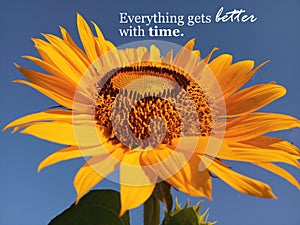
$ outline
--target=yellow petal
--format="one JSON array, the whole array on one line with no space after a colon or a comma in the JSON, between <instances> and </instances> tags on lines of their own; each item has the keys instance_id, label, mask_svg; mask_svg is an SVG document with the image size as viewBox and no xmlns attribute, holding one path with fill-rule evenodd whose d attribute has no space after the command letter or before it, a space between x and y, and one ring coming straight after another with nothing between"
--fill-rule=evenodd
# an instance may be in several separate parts
<instances>
[{"instance_id":1,"label":"yellow petal","mask_svg":"<svg viewBox=\"0 0 300 225\"><path fill-rule=\"evenodd\" d=\"M242 147L240 144L236 143L231 143L230 146L226 145L222 145L218 152L217 157L223 159L237 161L251 162L253 163L260 162L264 163L271 162L281 162L289 164L294 166L300 168L300 165L297 160L297 157L286 152L277 150L268 149L268 148L264 149L250 146L246 146Z\"/></svg>"},{"instance_id":2,"label":"yellow petal","mask_svg":"<svg viewBox=\"0 0 300 225\"><path fill-rule=\"evenodd\" d=\"M65 82L57 77L48 75L32 70L24 68L21 67L16 64L15 65L26 78L32 83L50 91L58 94L71 100L74 98L74 94L75 90L74 86L70 85L69 82Z\"/></svg>"},{"instance_id":3,"label":"yellow petal","mask_svg":"<svg viewBox=\"0 0 300 225\"><path fill-rule=\"evenodd\" d=\"M150 196L155 188L155 184L157 179L157 175L153 173L150 168L144 167L141 163L141 156L144 152L140 150L134 150L126 153L123 158L122 162L120 166L120 187L121 203L121 207L120 216L124 214L128 210L137 207L145 202ZM130 176L127 175L130 174Z\"/></svg>"},{"instance_id":4,"label":"yellow petal","mask_svg":"<svg viewBox=\"0 0 300 225\"><path fill-rule=\"evenodd\" d=\"M165 146L160 146L155 149L147 151L142 153L141 161L147 168L151 168L159 177L169 183L173 186L186 193L193 196L204 196L211 200L211 189L212 189L210 177L208 171L200 165L200 158L196 157L196 155L192 155L186 154L186 150L182 144L181 146L174 151ZM191 151L187 148L187 152Z\"/></svg>"},{"instance_id":5,"label":"yellow petal","mask_svg":"<svg viewBox=\"0 0 300 225\"><path fill-rule=\"evenodd\" d=\"M94 156L99 154L98 148L94 147L88 148L80 148L80 150L78 146L70 146L66 148L64 148L50 155L41 162L38 167L38 172L45 168L56 163L67 160L75 158Z\"/></svg>"},{"instance_id":6,"label":"yellow petal","mask_svg":"<svg viewBox=\"0 0 300 225\"><path fill-rule=\"evenodd\" d=\"M78 202L82 196L99 182L105 177L115 170L119 165L124 155L124 150L113 145L107 145L107 153L100 156L96 156L89 159L80 169L76 175L73 182L77 193L77 198L76 202Z\"/></svg>"},{"instance_id":7,"label":"yellow petal","mask_svg":"<svg viewBox=\"0 0 300 225\"><path fill-rule=\"evenodd\" d=\"M222 54L213 60L209 63L209 67L215 76L220 80L220 77L225 73L223 72L227 73L232 62L232 56L228 54Z\"/></svg>"},{"instance_id":8,"label":"yellow petal","mask_svg":"<svg viewBox=\"0 0 300 225\"><path fill-rule=\"evenodd\" d=\"M300 121L295 118L291 116L281 114L265 113L252 113L239 118L233 119L227 123L225 137L229 139L242 141L256 137L269 132L281 130L292 129L290 128L300 127Z\"/></svg>"},{"instance_id":9,"label":"yellow petal","mask_svg":"<svg viewBox=\"0 0 300 225\"><path fill-rule=\"evenodd\" d=\"M253 163L256 165L269 171L274 173L279 176L280 176L288 181L299 189L300 189L300 185L293 175L292 175L288 172L282 168L274 164L270 163Z\"/></svg>"},{"instance_id":10,"label":"yellow petal","mask_svg":"<svg viewBox=\"0 0 300 225\"><path fill-rule=\"evenodd\" d=\"M113 49L109 51L102 55L99 59L103 66L104 67L105 67L109 70L113 70L113 69L122 67L122 62L119 56L118 50L117 49ZM134 55L135 54L131 54L132 58ZM136 52L135 49L134 52Z\"/></svg>"},{"instance_id":11,"label":"yellow petal","mask_svg":"<svg viewBox=\"0 0 300 225\"><path fill-rule=\"evenodd\" d=\"M104 41L100 41L102 40L100 39L96 37L95 36L95 41L96 45L95 45L96 47L97 55L100 56L104 55L105 53L109 52L107 46L106 47L106 43L105 39Z\"/></svg>"},{"instance_id":12,"label":"yellow petal","mask_svg":"<svg viewBox=\"0 0 300 225\"><path fill-rule=\"evenodd\" d=\"M60 121L71 122L72 120L72 111L66 110L47 110L47 111L36 113L28 115L25 116L15 120L7 125L3 130L3 131L11 128L16 126L20 126L20 125L38 121Z\"/></svg>"},{"instance_id":13,"label":"yellow petal","mask_svg":"<svg viewBox=\"0 0 300 225\"><path fill-rule=\"evenodd\" d=\"M235 146L240 147L246 147L256 149L261 149L276 150L285 152L295 156L296 156L298 160L300 157L300 152L298 148L296 146L289 142L282 139L273 137L265 136L260 136L249 140L243 141L240 143L235 143Z\"/></svg>"},{"instance_id":14,"label":"yellow petal","mask_svg":"<svg viewBox=\"0 0 300 225\"><path fill-rule=\"evenodd\" d=\"M72 66L74 70L77 70L79 74L83 75L86 72L87 68L87 67L82 60L78 54L68 45L61 39L54 35L48 34L43 34L44 37L51 43Z\"/></svg>"},{"instance_id":15,"label":"yellow petal","mask_svg":"<svg viewBox=\"0 0 300 225\"><path fill-rule=\"evenodd\" d=\"M99 27L93 21L92 23L94 26L95 30L97 34L96 42L97 44L97 51L99 56L100 56L116 48L115 47L111 42L110 42L106 40L105 39Z\"/></svg>"},{"instance_id":16,"label":"yellow petal","mask_svg":"<svg viewBox=\"0 0 300 225\"><path fill-rule=\"evenodd\" d=\"M135 208L146 202L151 195L155 187L155 184L148 185L144 186L130 186L121 184L120 187L121 206L121 210L119 215L122 216L127 210Z\"/></svg>"},{"instance_id":17,"label":"yellow petal","mask_svg":"<svg viewBox=\"0 0 300 225\"><path fill-rule=\"evenodd\" d=\"M193 50L192 53L196 55L197 55L198 58L200 58L201 54L199 50Z\"/></svg>"},{"instance_id":18,"label":"yellow petal","mask_svg":"<svg viewBox=\"0 0 300 225\"><path fill-rule=\"evenodd\" d=\"M176 152L165 146L163 147L159 146L155 148L156 149L146 151L142 153L141 158L142 165L144 165L153 170L161 179L165 180L172 176L174 174L178 172L186 163L186 158L183 153L177 152Z\"/></svg>"},{"instance_id":19,"label":"yellow petal","mask_svg":"<svg viewBox=\"0 0 300 225\"><path fill-rule=\"evenodd\" d=\"M54 121L50 122L37 122L29 124L25 129L20 132L24 134L29 134L42 139L61 144L70 145L86 146L90 146L101 145L103 142L102 135L95 126L91 122L90 124L86 123L82 125L73 125L70 123L59 121Z\"/></svg>"},{"instance_id":20,"label":"yellow petal","mask_svg":"<svg viewBox=\"0 0 300 225\"><path fill-rule=\"evenodd\" d=\"M262 182L248 177L233 171L225 165L223 165L220 163L216 161L212 161L208 168L209 170L229 185L238 191L243 193L246 194L255 196L263 198L276 198L276 197L272 192L270 186Z\"/></svg>"},{"instance_id":21,"label":"yellow petal","mask_svg":"<svg viewBox=\"0 0 300 225\"><path fill-rule=\"evenodd\" d=\"M69 99L58 94L52 91L50 91L46 89L34 84L27 81L21 80L15 80L14 82L20 83L24 84L33 88L50 98L57 102L59 104L67 108L71 109L73 105L73 100Z\"/></svg>"},{"instance_id":22,"label":"yellow petal","mask_svg":"<svg viewBox=\"0 0 300 225\"><path fill-rule=\"evenodd\" d=\"M170 50L166 55L163 60L164 63L170 64L172 62L173 56L173 50Z\"/></svg>"},{"instance_id":23,"label":"yellow petal","mask_svg":"<svg viewBox=\"0 0 300 225\"><path fill-rule=\"evenodd\" d=\"M53 121L51 122L40 122L32 123L27 127L23 130L20 132L23 134L29 134L39 138L42 139L57 143L68 145L76 145L76 139L74 135L73 128L72 124L68 123L66 123Z\"/></svg>"},{"instance_id":24,"label":"yellow petal","mask_svg":"<svg viewBox=\"0 0 300 225\"><path fill-rule=\"evenodd\" d=\"M137 57L135 56L137 53L134 48L127 48L124 50L125 56L126 56L128 61L129 61L129 64L135 61ZM153 56L151 57L155 58L156 57L154 51L155 53L157 49L159 51L153 44L151 47Z\"/></svg>"},{"instance_id":25,"label":"yellow petal","mask_svg":"<svg viewBox=\"0 0 300 225\"><path fill-rule=\"evenodd\" d=\"M123 158L122 162L120 166L120 180L121 184L129 186L146 186L150 184L156 183L157 178L157 174L153 172L153 170L149 167L143 165L141 158L142 154L143 154L143 150L131 150L126 153ZM130 174L130 176L127 175Z\"/></svg>"},{"instance_id":26,"label":"yellow petal","mask_svg":"<svg viewBox=\"0 0 300 225\"><path fill-rule=\"evenodd\" d=\"M118 50L119 58L121 60L122 66L128 66L131 62L129 61L127 56L125 50L121 49L123 50Z\"/></svg>"},{"instance_id":27,"label":"yellow petal","mask_svg":"<svg viewBox=\"0 0 300 225\"><path fill-rule=\"evenodd\" d=\"M190 40L182 47L185 48L191 51L192 50L193 50L195 42L195 38L194 38Z\"/></svg>"},{"instance_id":28,"label":"yellow petal","mask_svg":"<svg viewBox=\"0 0 300 225\"><path fill-rule=\"evenodd\" d=\"M207 64L209 62L212 55L215 51L219 50L219 48L215 48L217 47L213 48L212 51L207 55L209 56L206 56L203 60L203 62Z\"/></svg>"},{"instance_id":29,"label":"yellow petal","mask_svg":"<svg viewBox=\"0 0 300 225\"><path fill-rule=\"evenodd\" d=\"M223 148L224 149L228 148L228 146L226 142L222 139L210 136L187 136L185 137L177 138L172 140L172 145L173 149L176 149L176 151L184 153L186 158L188 159L194 154L203 155L207 155L211 157L217 157L218 151Z\"/></svg>"},{"instance_id":30,"label":"yellow petal","mask_svg":"<svg viewBox=\"0 0 300 225\"><path fill-rule=\"evenodd\" d=\"M224 90L224 95L225 97L229 96L235 92L239 89L250 80L251 77L261 68L270 61L268 60L266 61L257 66L256 68L252 69L255 63L251 60L247 60L234 64L237 67L235 68L238 73L234 75L236 73L229 73L233 75L231 76L225 77L221 80L225 80L228 81L224 83L224 86L228 85ZM239 73L239 70L243 71L241 72L243 73ZM229 85L228 82L234 85ZM250 70L249 71L249 72L246 71Z\"/></svg>"},{"instance_id":31,"label":"yellow petal","mask_svg":"<svg viewBox=\"0 0 300 225\"><path fill-rule=\"evenodd\" d=\"M48 63L54 66L60 71L61 71L61 74L64 78L69 80L75 83L75 84L79 83L82 74L77 71L72 65L64 56L64 54L60 53L54 46L49 43L39 39L35 39L35 44L37 49L45 55L47 56L49 62Z\"/></svg>"},{"instance_id":32,"label":"yellow petal","mask_svg":"<svg viewBox=\"0 0 300 225\"><path fill-rule=\"evenodd\" d=\"M160 55L160 51L155 45L151 45L150 48L150 61L154 61L157 62L161 60Z\"/></svg>"},{"instance_id":33,"label":"yellow petal","mask_svg":"<svg viewBox=\"0 0 300 225\"><path fill-rule=\"evenodd\" d=\"M61 33L64 40L77 54L85 65L88 67L92 64L91 63L88 59L84 52L78 47L72 38L69 34L64 28L60 26Z\"/></svg>"},{"instance_id":34,"label":"yellow petal","mask_svg":"<svg viewBox=\"0 0 300 225\"><path fill-rule=\"evenodd\" d=\"M254 61L252 60L248 60L240 61L236 63L231 65L232 57L233 56L225 54L218 57L212 61L209 65L209 67L215 75L223 92L223 95L225 98L233 93L241 87L245 79L249 79L252 78L248 76L249 72L250 72L254 65Z\"/></svg>"},{"instance_id":35,"label":"yellow petal","mask_svg":"<svg viewBox=\"0 0 300 225\"><path fill-rule=\"evenodd\" d=\"M254 61L252 60L244 60L236 63L231 66L229 71L226 77L220 77L220 81L223 85L224 84L222 88L225 86L227 86L228 87L224 89L224 95L230 95L240 88L242 84L240 81L245 79L242 78L245 77L249 77L248 75L253 68L254 66ZM230 83L234 85L229 85ZM226 82L221 82L224 81Z\"/></svg>"},{"instance_id":36,"label":"yellow petal","mask_svg":"<svg viewBox=\"0 0 300 225\"><path fill-rule=\"evenodd\" d=\"M261 108L279 98L285 95L286 89L280 85L270 84L262 84L254 86L245 89L233 95L226 99L226 108L228 116L236 116L244 114L255 111Z\"/></svg>"},{"instance_id":37,"label":"yellow petal","mask_svg":"<svg viewBox=\"0 0 300 225\"><path fill-rule=\"evenodd\" d=\"M21 72L32 82L30 82L23 80L16 80L13 82L24 84L33 88L55 101L60 104L60 105L70 109L73 108L73 110L81 110L86 109L93 103L93 99L92 95L87 96L88 93L82 89L83 87L83 83L79 86L77 88L73 88L69 82L59 79L61 78L56 78L52 76L44 75L37 72L28 70L24 68L20 68ZM74 98L74 93L76 89L76 98Z\"/></svg>"},{"instance_id":38,"label":"yellow petal","mask_svg":"<svg viewBox=\"0 0 300 225\"><path fill-rule=\"evenodd\" d=\"M42 58L44 62L48 63L50 66L52 63L52 61L44 50L43 51L44 46L48 45L49 44L45 41L38 38L32 38L30 39L34 42L34 46L37 50L39 54ZM53 66L55 66L54 64Z\"/></svg>"},{"instance_id":39,"label":"yellow petal","mask_svg":"<svg viewBox=\"0 0 300 225\"><path fill-rule=\"evenodd\" d=\"M96 170L87 163L85 163L80 169L77 173L73 183L77 193L77 196L76 203L78 203L81 197L88 191L103 179L104 177L99 174Z\"/></svg>"},{"instance_id":40,"label":"yellow petal","mask_svg":"<svg viewBox=\"0 0 300 225\"><path fill-rule=\"evenodd\" d=\"M107 40L105 41L107 50L110 51L114 49L116 49L115 45L111 42Z\"/></svg>"},{"instance_id":41,"label":"yellow petal","mask_svg":"<svg viewBox=\"0 0 300 225\"><path fill-rule=\"evenodd\" d=\"M40 67L46 71L47 71L52 75L58 77L62 82L67 83L75 89L76 85L70 79L65 76L62 71L61 71L54 65L40 59L35 57L29 56L24 56L22 57L30 60ZM67 81L69 82L66 82Z\"/></svg>"},{"instance_id":42,"label":"yellow petal","mask_svg":"<svg viewBox=\"0 0 300 225\"><path fill-rule=\"evenodd\" d=\"M185 46L181 48L181 49L177 54L174 59L173 64L174 65L179 68L183 70L187 73L190 74L199 61L199 56L198 54L194 54L192 50L193 48L195 39L191 39Z\"/></svg>"},{"instance_id":43,"label":"yellow petal","mask_svg":"<svg viewBox=\"0 0 300 225\"><path fill-rule=\"evenodd\" d=\"M142 61L143 58L145 54L147 54L148 51L146 47L142 46L141 46L136 49L138 60L138 61Z\"/></svg>"},{"instance_id":44,"label":"yellow petal","mask_svg":"<svg viewBox=\"0 0 300 225\"><path fill-rule=\"evenodd\" d=\"M96 46L96 42L93 34L90 28L82 16L78 13L77 14L77 25L80 38L83 46L88 57L90 61L90 62L94 62L99 57L97 53Z\"/></svg>"},{"instance_id":45,"label":"yellow petal","mask_svg":"<svg viewBox=\"0 0 300 225\"><path fill-rule=\"evenodd\" d=\"M181 170L166 180L169 183L183 192L188 194L192 196L202 196L206 197L211 200L212 199L211 195L212 187L211 181L209 173L207 169L201 171L200 166L200 158L193 155L191 158Z\"/></svg>"},{"instance_id":46,"label":"yellow petal","mask_svg":"<svg viewBox=\"0 0 300 225\"><path fill-rule=\"evenodd\" d=\"M92 22L92 23L94 26L97 36L98 39L100 43L104 43L105 42L105 38L104 38L103 34L100 29L96 23Z\"/></svg>"}]
</instances>

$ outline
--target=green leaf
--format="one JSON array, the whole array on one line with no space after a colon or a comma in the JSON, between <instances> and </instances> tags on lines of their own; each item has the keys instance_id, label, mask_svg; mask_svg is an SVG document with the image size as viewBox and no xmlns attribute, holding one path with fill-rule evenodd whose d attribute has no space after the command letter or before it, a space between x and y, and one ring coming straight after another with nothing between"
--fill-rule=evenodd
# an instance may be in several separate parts
<instances>
[{"instance_id":1,"label":"green leaf","mask_svg":"<svg viewBox=\"0 0 300 225\"><path fill-rule=\"evenodd\" d=\"M48 225L130 225L129 218L129 214L127 211L121 218L118 216L120 211L120 196L117 191L109 190L92 190L82 198L77 205L73 204L67 209L59 215L52 220Z\"/></svg>"}]
</instances>

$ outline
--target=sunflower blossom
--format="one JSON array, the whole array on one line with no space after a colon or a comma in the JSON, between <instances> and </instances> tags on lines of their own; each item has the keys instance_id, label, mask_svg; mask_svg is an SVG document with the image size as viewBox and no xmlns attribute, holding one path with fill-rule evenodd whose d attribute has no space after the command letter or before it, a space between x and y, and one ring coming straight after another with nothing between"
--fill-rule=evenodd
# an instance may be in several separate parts
<instances>
[{"instance_id":1,"label":"sunflower blossom","mask_svg":"<svg viewBox=\"0 0 300 225\"><path fill-rule=\"evenodd\" d=\"M88 160L79 170L74 180L74 185L77 192L77 202L89 190L118 168L121 198L121 216L127 210L143 204L152 194L158 181L164 181L183 192L193 196L203 196L211 199L212 185L211 174L215 175L239 192L263 198L276 198L269 185L234 171L225 161L238 161L250 163L281 176L299 189L299 183L292 175L275 163L279 162L289 164L299 168L300 153L298 148L288 141L265 135L270 132L300 127L299 120L291 116L275 113L255 112L286 94L285 88L273 82L240 89L267 61L254 68L254 61L248 60L232 63L232 55L224 54L212 59L215 49L206 57L200 58L200 51L194 49L194 39L191 40L175 54L171 51L162 56L159 47L151 45L149 49L143 46L134 48L118 49L110 41L106 40L97 25L93 23L95 29L96 37L86 22L78 13L77 24L79 34L84 50L79 47L64 28L60 27L62 38L49 34L42 34L46 40L34 38L33 42L41 57L23 56L42 68L45 72L39 72L15 65L27 79L14 81L30 86L58 103L59 107L28 115L11 122L4 129L13 128L13 132L17 131L67 146L47 157L40 164L38 170L61 161L84 156Z\"/></svg>"}]
</instances>

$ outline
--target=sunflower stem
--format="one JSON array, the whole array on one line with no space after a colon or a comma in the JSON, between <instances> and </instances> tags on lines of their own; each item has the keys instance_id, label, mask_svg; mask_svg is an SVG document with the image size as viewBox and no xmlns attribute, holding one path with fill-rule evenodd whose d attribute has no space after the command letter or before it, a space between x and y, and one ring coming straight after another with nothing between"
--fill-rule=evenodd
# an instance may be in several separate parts
<instances>
[{"instance_id":1,"label":"sunflower stem","mask_svg":"<svg viewBox=\"0 0 300 225\"><path fill-rule=\"evenodd\" d=\"M151 196L144 204L144 225L159 225L160 223L160 203L159 201L155 196Z\"/></svg>"}]
</instances>

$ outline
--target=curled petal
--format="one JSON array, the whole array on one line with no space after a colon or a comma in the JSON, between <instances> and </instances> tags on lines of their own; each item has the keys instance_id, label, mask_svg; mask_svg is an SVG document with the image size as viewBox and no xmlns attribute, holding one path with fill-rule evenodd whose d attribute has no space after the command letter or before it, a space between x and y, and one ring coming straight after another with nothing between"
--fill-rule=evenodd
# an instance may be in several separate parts
<instances>
[{"instance_id":1,"label":"curled petal","mask_svg":"<svg viewBox=\"0 0 300 225\"><path fill-rule=\"evenodd\" d=\"M296 127L300 127L300 123L299 120L291 116L281 114L267 113L251 113L253 114L248 114L239 118L233 119L228 122L227 121L227 125L225 137L226 139L237 140L241 141L254 138L263 134L274 131L290 129Z\"/></svg>"},{"instance_id":2,"label":"curled petal","mask_svg":"<svg viewBox=\"0 0 300 225\"><path fill-rule=\"evenodd\" d=\"M259 150L276 150L288 153L289 154L293 155L298 159L300 159L300 151L296 146L289 142L285 140L278 138L266 136L260 136L258 137L240 142L235 142L234 145L236 147L245 147L254 149Z\"/></svg>"},{"instance_id":3,"label":"curled petal","mask_svg":"<svg viewBox=\"0 0 300 225\"><path fill-rule=\"evenodd\" d=\"M227 116L237 116L245 114L259 109L281 97L285 95L286 89L280 85L270 84L261 84L251 87L247 88L233 95L226 99Z\"/></svg>"},{"instance_id":4,"label":"curled petal","mask_svg":"<svg viewBox=\"0 0 300 225\"><path fill-rule=\"evenodd\" d=\"M248 177L233 171L227 166L223 163L218 162L220 161L215 160L213 161L212 161L208 167L208 171L209 170L229 185L238 191L243 193L246 194L263 198L276 198L276 197L272 192L270 186L262 182Z\"/></svg>"},{"instance_id":5,"label":"curled petal","mask_svg":"<svg viewBox=\"0 0 300 225\"><path fill-rule=\"evenodd\" d=\"M280 176L285 179L289 182L295 186L299 189L300 189L300 185L293 175L288 172L284 169L274 164L270 163L253 163L256 165L277 175Z\"/></svg>"}]
</instances>

